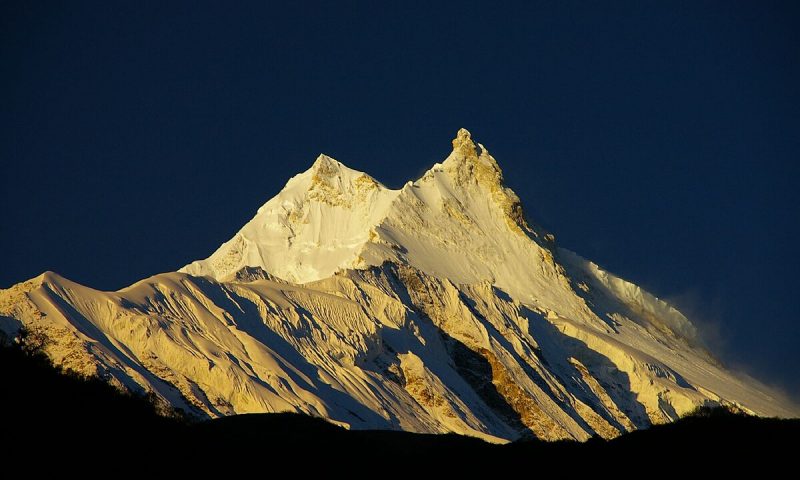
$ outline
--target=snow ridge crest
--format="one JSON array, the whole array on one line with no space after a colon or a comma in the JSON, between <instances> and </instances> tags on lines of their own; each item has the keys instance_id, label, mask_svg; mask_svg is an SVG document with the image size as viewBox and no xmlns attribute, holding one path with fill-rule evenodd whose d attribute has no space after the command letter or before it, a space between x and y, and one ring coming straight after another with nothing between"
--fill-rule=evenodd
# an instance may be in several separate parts
<instances>
[{"instance_id":1,"label":"snow ridge crest","mask_svg":"<svg viewBox=\"0 0 800 480\"><path fill-rule=\"evenodd\" d=\"M464 241L459 238L480 227L473 220L481 218L490 224L514 235L536 237L538 233L527 224L517 194L504 186L502 172L496 161L484 146L473 141L470 131L461 128L452 142L453 150L441 164L436 164L419 180L407 183L401 190L389 189L367 174L348 167L328 155L320 154L308 170L292 178L280 193L262 206L255 217L232 238L209 257L184 266L180 271L222 279L247 266L260 268L282 279L303 283L322 279L342 269L381 264L385 260L429 264L431 243L441 246ZM426 238L427 247L419 245L419 254L398 258L398 252L406 251L420 234ZM489 266L482 266L480 275L471 273L464 278L482 280L493 276L485 272ZM459 219L458 224L446 226L436 212L443 212L446 217ZM499 243L490 240L489 250L503 249ZM388 251L376 245L390 246Z\"/></svg>"}]
</instances>

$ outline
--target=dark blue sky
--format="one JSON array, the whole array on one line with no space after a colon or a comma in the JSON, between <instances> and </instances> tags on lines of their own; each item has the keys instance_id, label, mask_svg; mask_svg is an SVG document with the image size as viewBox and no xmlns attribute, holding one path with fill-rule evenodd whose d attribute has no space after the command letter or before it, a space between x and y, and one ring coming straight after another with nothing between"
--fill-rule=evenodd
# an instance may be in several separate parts
<instances>
[{"instance_id":1,"label":"dark blue sky","mask_svg":"<svg viewBox=\"0 0 800 480\"><path fill-rule=\"evenodd\" d=\"M257 3L97 2L3 2L0 8L0 165L2 200L0 288L51 270L93 287L115 289L208 255L251 217L294 174L306 169L321 151L396 188L445 157L457 128L465 127L495 155L533 220L553 231L561 244L674 302L712 335L724 358L800 395L800 331L797 309L800 184L800 5L796 2L527 2L503 6L462 2L446 5L337 2L333 5Z\"/></svg>"}]
</instances>

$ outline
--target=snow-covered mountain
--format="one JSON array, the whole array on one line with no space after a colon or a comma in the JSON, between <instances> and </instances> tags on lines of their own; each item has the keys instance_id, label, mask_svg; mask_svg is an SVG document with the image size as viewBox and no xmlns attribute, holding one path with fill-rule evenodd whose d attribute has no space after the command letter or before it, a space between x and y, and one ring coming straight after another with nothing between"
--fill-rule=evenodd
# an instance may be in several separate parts
<instances>
[{"instance_id":1,"label":"snow-covered mountain","mask_svg":"<svg viewBox=\"0 0 800 480\"><path fill-rule=\"evenodd\" d=\"M379 428L426 432L455 432L500 441L533 435L545 439L605 437L675 419L699 405L730 404L759 415L795 416L798 409L751 378L727 371L705 350L691 322L670 305L556 244L553 236L526 221L517 195L503 185L503 175L495 159L462 128L453 142L453 152L419 179L395 190L322 154L308 170L290 179L282 191L259 209L255 217L208 258L191 263L179 271L154 276L116 292L100 292L49 272L0 292L0 328L12 334L22 326L47 337L47 351L54 361L76 371L101 376L127 389L152 391L176 406L209 417L254 412L297 411L319 416L353 428Z\"/></svg>"}]
</instances>

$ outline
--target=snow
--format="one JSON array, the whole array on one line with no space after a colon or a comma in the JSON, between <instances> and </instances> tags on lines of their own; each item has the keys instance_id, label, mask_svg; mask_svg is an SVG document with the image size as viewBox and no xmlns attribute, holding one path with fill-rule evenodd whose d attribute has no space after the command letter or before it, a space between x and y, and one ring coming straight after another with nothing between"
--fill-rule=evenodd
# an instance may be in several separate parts
<instances>
[{"instance_id":1,"label":"snow","mask_svg":"<svg viewBox=\"0 0 800 480\"><path fill-rule=\"evenodd\" d=\"M454 139L452 153L418 179L395 191L323 154L259 209L255 217L208 258L191 263L178 272L156 275L116 292L99 292L49 272L0 292L0 328L12 333L22 324L49 337L47 352L55 362L88 375L100 375L123 388L152 391L172 404L206 417L256 412L294 411L322 417L350 428L382 428L434 433L455 432L499 442L533 434L544 439L610 437L625 431L675 419L702 404L731 404L764 416L795 416L797 407L751 378L725 370L705 349L690 321L667 303L556 244L553 236L526 222L516 195L503 185L503 174L494 158L462 128Z\"/></svg>"},{"instance_id":2,"label":"snow","mask_svg":"<svg viewBox=\"0 0 800 480\"><path fill-rule=\"evenodd\" d=\"M278 277L292 282L303 283L327 277L340 269L351 266L352 261L369 238L370 230L384 215L398 191L388 189L366 174L350 169L326 155L320 155L310 169L290 179L282 191L259 209L256 216L206 260L194 262L180 270L195 275L208 275L221 279L247 266L257 266Z\"/></svg>"}]
</instances>

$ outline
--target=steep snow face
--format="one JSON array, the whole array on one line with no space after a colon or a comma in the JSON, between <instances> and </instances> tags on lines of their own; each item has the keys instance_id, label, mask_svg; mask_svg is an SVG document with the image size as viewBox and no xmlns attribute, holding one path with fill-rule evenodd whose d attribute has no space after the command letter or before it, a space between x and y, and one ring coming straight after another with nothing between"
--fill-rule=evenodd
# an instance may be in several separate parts
<instances>
[{"instance_id":1,"label":"steep snow face","mask_svg":"<svg viewBox=\"0 0 800 480\"><path fill-rule=\"evenodd\" d=\"M290 179L282 191L259 209L255 217L244 226L232 239L225 243L207 259L194 262L179 271L197 275L208 275L220 280L246 266L259 267L273 275L289 281L302 283L327 277L342 268L349 267L369 237L370 228L381 220L398 192L386 188L367 174L353 170L325 155L320 155L310 169Z\"/></svg>"},{"instance_id":2,"label":"steep snow face","mask_svg":"<svg viewBox=\"0 0 800 480\"><path fill-rule=\"evenodd\" d=\"M554 255L553 236L527 224L517 194L504 186L502 173L496 161L481 144L474 143L468 131L461 129L453 142L453 150L443 163L435 165L416 182L406 184L387 212L386 218L376 227L373 240L360 252L365 264L378 265L387 260L409 264L429 274L458 283L489 282L519 301L546 310L554 310L564 315L590 322L597 320L573 289Z\"/></svg>"},{"instance_id":3,"label":"steep snow face","mask_svg":"<svg viewBox=\"0 0 800 480\"><path fill-rule=\"evenodd\" d=\"M546 439L612 437L626 431L676 419L699 405L730 405L764 416L795 416L797 407L754 380L725 370L702 346L690 321L667 303L556 244L553 236L526 222L516 195L504 186L502 172L489 152L461 129L446 160L400 190L392 190L324 155L309 170L297 176L229 241L207 259L195 262L178 272L156 275L117 292L100 292L49 273L0 291L0 330L13 334L21 325L48 338L47 352L56 363L129 389L152 391L172 404L206 417L255 412L295 411L322 417L351 428L383 428L432 433L456 432L499 442L529 436Z\"/></svg>"}]
</instances>

